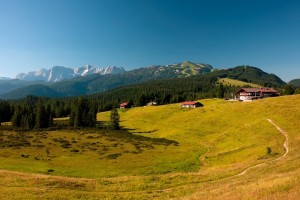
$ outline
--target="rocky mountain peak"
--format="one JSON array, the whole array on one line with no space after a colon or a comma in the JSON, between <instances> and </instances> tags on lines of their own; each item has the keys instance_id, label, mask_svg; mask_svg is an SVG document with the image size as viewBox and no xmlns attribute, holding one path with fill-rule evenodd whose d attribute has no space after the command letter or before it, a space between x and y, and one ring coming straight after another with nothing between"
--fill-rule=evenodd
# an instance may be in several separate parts
<instances>
[{"instance_id":1,"label":"rocky mountain peak","mask_svg":"<svg viewBox=\"0 0 300 200\"><path fill-rule=\"evenodd\" d=\"M26 73L19 73L16 77L16 79L31 81L39 81L52 82L56 82L64 80L68 80L78 76L83 76L95 74L99 74L103 75L108 74L115 74L125 72L125 69L121 67L114 67L116 66L111 67L111 66L103 68L98 68L91 65L86 65L82 67L80 67L74 68L74 69L61 66L55 66L48 70L43 68L37 71L30 72Z\"/></svg>"}]
</instances>

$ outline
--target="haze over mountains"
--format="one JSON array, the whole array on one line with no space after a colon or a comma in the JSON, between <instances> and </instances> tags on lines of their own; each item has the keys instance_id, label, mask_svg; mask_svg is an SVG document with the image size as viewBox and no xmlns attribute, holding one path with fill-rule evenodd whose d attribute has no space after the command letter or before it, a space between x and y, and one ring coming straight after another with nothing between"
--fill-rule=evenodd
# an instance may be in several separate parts
<instances>
[{"instance_id":1,"label":"haze over mountains","mask_svg":"<svg viewBox=\"0 0 300 200\"><path fill-rule=\"evenodd\" d=\"M0 80L10 80L10 78L4 77L0 77Z\"/></svg>"},{"instance_id":2,"label":"haze over mountains","mask_svg":"<svg viewBox=\"0 0 300 200\"><path fill-rule=\"evenodd\" d=\"M52 82L56 82L64 80L68 80L74 78L74 77L90 75L95 74L99 74L103 75L108 74L115 74L125 72L125 69L121 67L110 66L103 68L101 68L95 67L91 65L87 65L83 67L81 67L75 68L75 69L63 67L64 66L55 66L48 70L43 68L37 71L35 71L27 73L19 73L16 77L16 79L28 81L39 81Z\"/></svg>"},{"instance_id":3,"label":"haze over mountains","mask_svg":"<svg viewBox=\"0 0 300 200\"><path fill-rule=\"evenodd\" d=\"M181 63L166 65L159 65L142 68L129 71L125 71L123 68L111 67L105 69L101 69L90 66L86 66L82 68L71 69L60 67L55 67L50 70L43 70L25 75L18 75L24 80L4 80L0 81L0 99L15 99L22 98L28 95L44 96L51 97L66 97L93 94L108 91L113 89L130 85L141 84L152 81L159 80L170 80L171 81L177 78L186 78L199 76L199 81L202 76L209 75L215 77L225 78L226 77L251 83L255 83L268 86L271 85L282 85L286 83L274 74L269 74L258 68L247 66L243 66L227 69L214 69L210 64L198 64L190 62ZM27 81L29 80L36 80L34 81Z\"/></svg>"}]
</instances>

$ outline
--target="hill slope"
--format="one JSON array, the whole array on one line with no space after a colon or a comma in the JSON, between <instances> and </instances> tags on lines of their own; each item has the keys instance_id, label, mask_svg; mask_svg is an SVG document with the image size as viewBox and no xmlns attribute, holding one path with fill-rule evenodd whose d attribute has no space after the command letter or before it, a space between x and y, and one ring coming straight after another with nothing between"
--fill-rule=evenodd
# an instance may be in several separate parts
<instances>
[{"instance_id":1,"label":"hill slope","mask_svg":"<svg viewBox=\"0 0 300 200\"><path fill-rule=\"evenodd\" d=\"M212 71L212 66L205 64L197 64L189 62L184 63L168 65L161 65L148 67L117 74L99 75L91 75L83 77L79 77L66 81L62 81L48 86L57 92L65 95L63 96L73 96L90 94L107 91L118 87L135 84L143 83L148 81L165 79L172 78L185 77L202 74L208 73ZM8 99L18 95L13 95L13 92L9 94L3 94L0 98L4 98ZM31 93L27 90L27 86L21 89L28 95Z\"/></svg>"},{"instance_id":2,"label":"hill slope","mask_svg":"<svg viewBox=\"0 0 300 200\"><path fill-rule=\"evenodd\" d=\"M272 199L298 199L300 195L300 160L299 156L300 146L299 128L300 118L300 95L265 99L247 103L218 100L201 100L204 107L195 109L181 109L179 104L154 107L143 107L120 111L121 117L121 125L135 134L147 136L153 138L159 137L177 141L179 146L167 146L163 148L152 147L147 144L142 145L135 141L136 151L143 150L138 153L124 153L128 145L116 138L104 139L102 134L98 139L96 134L89 131L84 135L83 129L76 133L58 132L60 131L43 133L43 137L39 137L40 147L33 145L16 149L0 149L0 163L2 168L46 173L51 168L56 175L87 177L88 178L73 178L20 173L5 171L0 171L1 197L8 198L13 193L15 198L35 199L41 196L49 199L62 198L75 199L80 196L86 199L164 199L175 198L196 199L200 197L204 199ZM82 140L90 145L95 139L102 142L97 145L105 145L106 149L114 149L114 155L118 154L116 159L99 159L98 146L94 145L93 149L86 148L84 152L76 153L69 152L76 145L80 146ZM62 138L73 142L69 151L64 149L64 156L52 156L60 147L41 146L41 144L48 144L56 138ZM268 117L289 135L289 153L283 157L286 151L283 145L286 139L273 124L269 124ZM50 160L26 158L20 157L20 153L26 154L28 150L33 158L37 153L41 158L46 157L46 148L50 149ZM109 113L98 113L98 119L104 121L109 120ZM237 175L256 164L262 164L254 168L250 168L245 174ZM36 153L33 148L39 148ZM108 145L107 141L114 142Z\"/></svg>"},{"instance_id":3,"label":"hill slope","mask_svg":"<svg viewBox=\"0 0 300 200\"><path fill-rule=\"evenodd\" d=\"M28 95L31 95L45 97L51 97L55 98L57 97L61 97L65 96L61 93L54 90L48 86L43 84L34 84L36 85L31 85L26 87L26 89L22 88L17 89L11 92L9 92L3 95L0 95L0 98L5 99L20 99Z\"/></svg>"},{"instance_id":4,"label":"hill slope","mask_svg":"<svg viewBox=\"0 0 300 200\"><path fill-rule=\"evenodd\" d=\"M8 80L0 80L0 95L13 91L19 88L25 87L31 85L41 84L42 82L37 81L33 82L26 81L15 79L10 79Z\"/></svg>"},{"instance_id":5,"label":"hill slope","mask_svg":"<svg viewBox=\"0 0 300 200\"><path fill-rule=\"evenodd\" d=\"M217 83L225 85L232 86L244 87L246 86L256 88L263 87L260 85L252 83L248 83L243 81L227 78L219 78L217 82Z\"/></svg>"},{"instance_id":6,"label":"hill slope","mask_svg":"<svg viewBox=\"0 0 300 200\"><path fill-rule=\"evenodd\" d=\"M133 70L124 73L112 75L94 75L76 78L69 81L64 81L50 85L48 86L53 90L66 96L72 96L92 94L108 91L113 89L130 85L147 83L145 84L151 84L151 81L163 80L162 82L169 85L176 84L177 78L185 79L188 81L196 78L200 81L207 79L216 81L217 78L229 78L251 83L253 83L264 86L275 87L281 86L285 84L280 78L275 75L264 72L260 69L248 66L241 66L229 69L213 70L210 65L200 64L196 64L189 62L163 66L155 66ZM13 93L1 95L0 98L11 98ZM21 89L26 93L30 94L26 87ZM172 79L174 80L167 80Z\"/></svg>"},{"instance_id":7,"label":"hill slope","mask_svg":"<svg viewBox=\"0 0 300 200\"><path fill-rule=\"evenodd\" d=\"M292 85L296 87L300 87L300 79L296 79L292 80L288 83L291 85Z\"/></svg>"},{"instance_id":8,"label":"hill slope","mask_svg":"<svg viewBox=\"0 0 300 200\"><path fill-rule=\"evenodd\" d=\"M277 76L276 75L267 73L256 67L248 66L236 66L238 67L227 69L225 69L213 72L214 74L220 78L228 78L243 81L248 83L252 83L268 87L275 87L280 86L286 84L286 83Z\"/></svg>"},{"instance_id":9,"label":"hill slope","mask_svg":"<svg viewBox=\"0 0 300 200\"><path fill-rule=\"evenodd\" d=\"M240 66L242 67L231 68L231 69L216 70L210 73L204 75L194 76L186 78L182 78L162 80L157 80L140 84L127 86L119 88L95 95L94 98L101 100L99 103L101 110L106 110L114 104L117 104L126 101L132 102L134 105L141 106L151 101L155 101L161 104L166 104L198 99L220 97L233 98L236 91L242 86L248 85L261 87L258 85L265 86L281 87L284 83L281 79L274 75L266 73L257 68ZM226 77L234 78L235 78L240 85L226 84L221 88L218 84L218 80L223 79L230 80ZM244 80L244 77L248 77L247 79L250 83L239 81L240 80Z\"/></svg>"}]
</instances>

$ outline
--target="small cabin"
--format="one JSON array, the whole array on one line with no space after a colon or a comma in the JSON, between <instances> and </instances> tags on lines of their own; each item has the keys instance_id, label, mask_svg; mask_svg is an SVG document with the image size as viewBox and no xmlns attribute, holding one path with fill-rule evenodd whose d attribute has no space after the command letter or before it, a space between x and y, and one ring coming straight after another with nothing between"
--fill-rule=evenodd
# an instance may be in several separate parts
<instances>
[{"instance_id":1,"label":"small cabin","mask_svg":"<svg viewBox=\"0 0 300 200\"><path fill-rule=\"evenodd\" d=\"M120 109L124 109L132 107L131 106L129 102L124 102L120 104Z\"/></svg>"},{"instance_id":2,"label":"small cabin","mask_svg":"<svg viewBox=\"0 0 300 200\"><path fill-rule=\"evenodd\" d=\"M156 106L157 104L157 102L150 102L145 105L149 106Z\"/></svg>"},{"instance_id":3,"label":"small cabin","mask_svg":"<svg viewBox=\"0 0 300 200\"><path fill-rule=\"evenodd\" d=\"M244 101L251 101L257 99L269 97L273 97L281 95L280 94L278 91L272 88L242 88L236 92L236 96L239 100Z\"/></svg>"},{"instance_id":4,"label":"small cabin","mask_svg":"<svg viewBox=\"0 0 300 200\"><path fill-rule=\"evenodd\" d=\"M188 102L184 102L181 104L181 108L195 108L200 107L203 105L201 103L192 101L186 101Z\"/></svg>"}]
</instances>

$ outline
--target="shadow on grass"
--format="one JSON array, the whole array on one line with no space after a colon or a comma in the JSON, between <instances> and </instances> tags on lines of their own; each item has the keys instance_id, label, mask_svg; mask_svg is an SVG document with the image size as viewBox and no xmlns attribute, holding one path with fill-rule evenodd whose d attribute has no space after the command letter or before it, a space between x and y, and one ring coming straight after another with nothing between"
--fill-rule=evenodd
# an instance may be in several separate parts
<instances>
[{"instance_id":1,"label":"shadow on grass","mask_svg":"<svg viewBox=\"0 0 300 200\"><path fill-rule=\"evenodd\" d=\"M171 145L178 146L179 144L177 141L164 138L156 138L148 137L141 135L136 135L133 133L149 133L157 131L157 130L150 131L144 132L138 132L130 133L129 130L135 130L133 129L122 129L120 130L105 130L105 131L101 133L109 137L114 137L120 139L121 139L126 142L130 142L131 143L137 141L142 141L149 142L153 144L160 145L164 145L166 146Z\"/></svg>"},{"instance_id":2,"label":"shadow on grass","mask_svg":"<svg viewBox=\"0 0 300 200\"><path fill-rule=\"evenodd\" d=\"M149 131L137 131L135 132L136 129L122 128L122 130L131 131L135 131L130 133L135 134L148 134L153 133L159 130L157 129Z\"/></svg>"}]
</instances>

